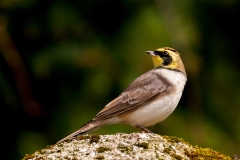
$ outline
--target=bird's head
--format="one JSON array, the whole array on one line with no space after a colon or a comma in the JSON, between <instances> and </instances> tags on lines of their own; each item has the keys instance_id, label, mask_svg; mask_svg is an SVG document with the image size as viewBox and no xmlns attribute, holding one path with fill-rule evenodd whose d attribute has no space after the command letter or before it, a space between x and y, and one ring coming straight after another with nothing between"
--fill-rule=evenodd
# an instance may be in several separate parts
<instances>
[{"instance_id":1,"label":"bird's head","mask_svg":"<svg viewBox=\"0 0 240 160\"><path fill-rule=\"evenodd\" d=\"M160 48L153 51L146 51L148 54L152 56L153 64L155 68L160 67L171 69L175 69L180 71L186 75L186 74L185 70L184 65L180 57L180 55L175 49L168 47L162 47L164 48Z\"/></svg>"}]
</instances>

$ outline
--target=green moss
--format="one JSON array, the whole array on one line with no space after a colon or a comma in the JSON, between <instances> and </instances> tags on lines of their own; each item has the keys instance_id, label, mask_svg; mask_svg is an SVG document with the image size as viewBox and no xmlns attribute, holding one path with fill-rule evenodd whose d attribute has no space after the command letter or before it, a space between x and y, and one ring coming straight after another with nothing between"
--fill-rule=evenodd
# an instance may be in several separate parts
<instances>
[{"instance_id":1,"label":"green moss","mask_svg":"<svg viewBox=\"0 0 240 160\"><path fill-rule=\"evenodd\" d=\"M95 159L97 160L101 160L105 159L105 157L101 155L102 156L96 156Z\"/></svg>"},{"instance_id":2,"label":"green moss","mask_svg":"<svg viewBox=\"0 0 240 160\"><path fill-rule=\"evenodd\" d=\"M156 159L161 160L165 160L161 158L162 157L156 153Z\"/></svg>"},{"instance_id":3,"label":"green moss","mask_svg":"<svg viewBox=\"0 0 240 160\"><path fill-rule=\"evenodd\" d=\"M68 138L63 141L64 142L68 142L67 143L72 141L74 137L70 137L72 138ZM60 143L61 145L62 143L63 142ZM58 145L59 145L59 144L58 143Z\"/></svg>"},{"instance_id":4,"label":"green moss","mask_svg":"<svg viewBox=\"0 0 240 160\"><path fill-rule=\"evenodd\" d=\"M169 154L170 156L170 153L171 149L167 148L164 148L163 152Z\"/></svg>"},{"instance_id":5,"label":"green moss","mask_svg":"<svg viewBox=\"0 0 240 160\"><path fill-rule=\"evenodd\" d=\"M178 160L182 160L183 158L181 156L174 153L172 152L171 154L171 149L169 148L164 148L163 152L169 155L173 158Z\"/></svg>"},{"instance_id":6,"label":"green moss","mask_svg":"<svg viewBox=\"0 0 240 160\"><path fill-rule=\"evenodd\" d=\"M100 135L91 135L90 139L90 143L95 143L93 142L98 143L100 139Z\"/></svg>"},{"instance_id":7,"label":"green moss","mask_svg":"<svg viewBox=\"0 0 240 160\"><path fill-rule=\"evenodd\" d=\"M103 152L111 150L110 148L104 147L100 147L98 148L97 149L98 154L99 153L103 153Z\"/></svg>"},{"instance_id":8,"label":"green moss","mask_svg":"<svg viewBox=\"0 0 240 160\"><path fill-rule=\"evenodd\" d=\"M45 149L42 149L36 152L39 154L44 154L45 153Z\"/></svg>"},{"instance_id":9,"label":"green moss","mask_svg":"<svg viewBox=\"0 0 240 160\"><path fill-rule=\"evenodd\" d=\"M194 146L194 149L190 151L189 152L186 148L185 151L185 153L189 158L193 160L210 159L218 159L227 160L231 160L231 158L230 157L223 154L219 152L215 151L211 150L213 149L207 148L203 148L196 146Z\"/></svg>"},{"instance_id":10,"label":"green moss","mask_svg":"<svg viewBox=\"0 0 240 160\"><path fill-rule=\"evenodd\" d=\"M189 150L185 149L184 148L185 154L189 157L191 157L191 152Z\"/></svg>"},{"instance_id":11,"label":"green moss","mask_svg":"<svg viewBox=\"0 0 240 160\"><path fill-rule=\"evenodd\" d=\"M231 158L230 157L218 152L208 148L201 148L197 146L193 146L193 148L191 147L190 151L186 149L185 150L185 154L192 160L212 159L218 159L227 160L231 160ZM171 136L163 136L168 142L173 143L181 143L179 142L189 145L187 146L191 146L191 145L183 140L183 139ZM176 159L182 159L182 157L173 153L172 152L171 156ZM168 153L166 152L172 151L168 148L166 148L165 147L164 152Z\"/></svg>"},{"instance_id":12,"label":"green moss","mask_svg":"<svg viewBox=\"0 0 240 160\"><path fill-rule=\"evenodd\" d=\"M91 136L89 135L79 135L75 138L78 140L83 140L90 139Z\"/></svg>"},{"instance_id":13,"label":"green moss","mask_svg":"<svg viewBox=\"0 0 240 160\"><path fill-rule=\"evenodd\" d=\"M26 156L21 160L27 160L32 159L36 156L34 154L28 155L27 153Z\"/></svg>"},{"instance_id":14,"label":"green moss","mask_svg":"<svg viewBox=\"0 0 240 160\"><path fill-rule=\"evenodd\" d=\"M174 153L171 154L171 155L174 159L178 160L182 160L184 158L182 157L181 156Z\"/></svg>"},{"instance_id":15,"label":"green moss","mask_svg":"<svg viewBox=\"0 0 240 160\"><path fill-rule=\"evenodd\" d=\"M92 135L80 135L75 138L78 140L83 140L90 139L90 143L96 142L95 143L99 142L100 138L100 135L94 135L96 134Z\"/></svg>"},{"instance_id":16,"label":"green moss","mask_svg":"<svg viewBox=\"0 0 240 160\"><path fill-rule=\"evenodd\" d=\"M183 139L172 136L162 136L166 139L168 140L166 141L173 143L177 143L181 142L189 145L188 143L183 140Z\"/></svg>"},{"instance_id":17,"label":"green moss","mask_svg":"<svg viewBox=\"0 0 240 160\"><path fill-rule=\"evenodd\" d=\"M129 152L133 150L133 147L129 145L127 146L120 144L118 147L118 149L122 152L126 152L124 151Z\"/></svg>"},{"instance_id":18,"label":"green moss","mask_svg":"<svg viewBox=\"0 0 240 160\"><path fill-rule=\"evenodd\" d=\"M52 149L54 146L55 145L50 145L45 148L49 149Z\"/></svg>"},{"instance_id":19,"label":"green moss","mask_svg":"<svg viewBox=\"0 0 240 160\"><path fill-rule=\"evenodd\" d=\"M75 138L77 140L83 140L90 139L90 143L96 142L96 143L100 140L100 136L98 135L79 135L76 137L72 137L65 140L65 142L70 142Z\"/></svg>"},{"instance_id":20,"label":"green moss","mask_svg":"<svg viewBox=\"0 0 240 160\"><path fill-rule=\"evenodd\" d=\"M141 142L143 143L139 143L135 146L141 147L145 149L148 149L149 147L149 143L145 142Z\"/></svg>"}]
</instances>

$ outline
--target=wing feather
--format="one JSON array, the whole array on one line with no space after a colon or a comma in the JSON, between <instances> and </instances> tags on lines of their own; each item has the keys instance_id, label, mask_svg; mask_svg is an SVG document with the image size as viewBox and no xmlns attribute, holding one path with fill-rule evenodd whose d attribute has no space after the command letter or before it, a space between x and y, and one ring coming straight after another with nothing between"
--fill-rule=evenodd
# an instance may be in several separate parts
<instances>
[{"instance_id":1,"label":"wing feather","mask_svg":"<svg viewBox=\"0 0 240 160\"><path fill-rule=\"evenodd\" d=\"M154 69L147 72L136 79L132 82L126 90L116 98L113 100L108 104L98 113L94 119L94 120L98 120L105 119L118 115L127 111L143 105L144 104L157 97L166 93L172 86L170 82L164 77L156 71L158 69Z\"/></svg>"}]
</instances>

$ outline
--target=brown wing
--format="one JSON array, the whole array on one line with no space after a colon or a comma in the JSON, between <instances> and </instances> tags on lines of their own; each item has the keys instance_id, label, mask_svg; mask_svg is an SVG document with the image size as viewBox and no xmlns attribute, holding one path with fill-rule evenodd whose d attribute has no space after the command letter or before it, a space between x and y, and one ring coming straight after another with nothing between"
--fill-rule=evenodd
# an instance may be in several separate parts
<instances>
[{"instance_id":1,"label":"brown wing","mask_svg":"<svg viewBox=\"0 0 240 160\"><path fill-rule=\"evenodd\" d=\"M94 119L95 120L106 119L125 112L127 111L135 108L142 105L150 100L154 99L155 98L160 95L162 95L166 92L171 88L171 83L165 78L156 72L156 68L147 72L136 79L129 86L125 91L112 101L108 104L98 113Z\"/></svg>"}]
</instances>

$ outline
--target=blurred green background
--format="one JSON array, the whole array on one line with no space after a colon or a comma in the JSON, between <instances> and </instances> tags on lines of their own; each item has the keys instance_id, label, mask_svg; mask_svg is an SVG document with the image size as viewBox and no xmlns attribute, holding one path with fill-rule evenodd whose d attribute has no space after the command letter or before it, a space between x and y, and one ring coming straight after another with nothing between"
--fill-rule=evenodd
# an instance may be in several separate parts
<instances>
[{"instance_id":1,"label":"blurred green background","mask_svg":"<svg viewBox=\"0 0 240 160\"><path fill-rule=\"evenodd\" d=\"M163 122L148 129L162 135L176 136L201 147L208 147L226 154L232 157L235 153L240 154L240 69L239 65L240 37L239 31L240 1L236 0L184 0L157 0L153 1L145 0L118 0L54 0L50 1L32 0L0 0L0 95L1 117L1 141L4 146L3 152L7 159L19 159L56 142L79 128L90 119L111 100L117 96L136 78L153 67L151 58L145 51L167 46L177 49L181 54L188 76L188 81L179 105L175 111ZM106 134L138 132L140 130L124 125L111 125L90 133Z\"/></svg>"}]
</instances>

